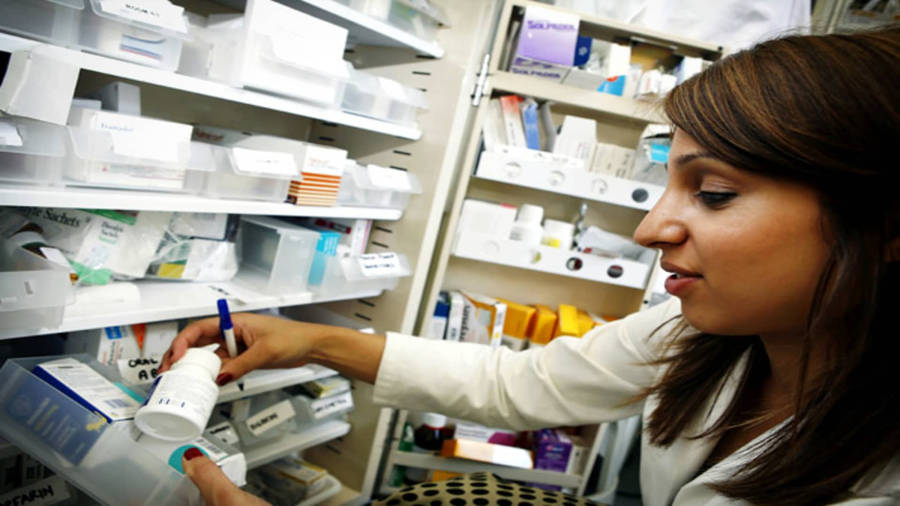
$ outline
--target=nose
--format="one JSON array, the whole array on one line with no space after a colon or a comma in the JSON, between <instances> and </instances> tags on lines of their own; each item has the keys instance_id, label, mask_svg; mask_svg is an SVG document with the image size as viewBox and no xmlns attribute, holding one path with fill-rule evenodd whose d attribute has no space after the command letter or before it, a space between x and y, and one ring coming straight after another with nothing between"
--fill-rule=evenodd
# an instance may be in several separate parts
<instances>
[{"instance_id":1,"label":"nose","mask_svg":"<svg viewBox=\"0 0 900 506\"><path fill-rule=\"evenodd\" d=\"M688 235L687 230L674 201L674 197L668 189L643 219L633 234L634 241L643 246L651 248L660 248L679 244L685 241Z\"/></svg>"}]
</instances>

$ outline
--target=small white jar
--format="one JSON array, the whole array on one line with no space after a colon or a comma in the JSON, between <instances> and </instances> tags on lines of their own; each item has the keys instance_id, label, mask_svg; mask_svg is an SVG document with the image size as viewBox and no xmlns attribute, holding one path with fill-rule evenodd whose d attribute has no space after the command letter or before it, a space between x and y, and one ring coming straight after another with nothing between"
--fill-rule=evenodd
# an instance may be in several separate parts
<instances>
[{"instance_id":1,"label":"small white jar","mask_svg":"<svg viewBox=\"0 0 900 506\"><path fill-rule=\"evenodd\" d=\"M543 208L539 206L528 204L522 204L519 209L516 221L513 224L510 235L511 240L519 241L529 245L540 245L543 235L543 229L541 226L541 221L543 217Z\"/></svg>"},{"instance_id":2,"label":"small white jar","mask_svg":"<svg viewBox=\"0 0 900 506\"><path fill-rule=\"evenodd\" d=\"M156 438L168 441L186 441L198 438L207 424L218 397L219 389L215 382L222 360L213 352L219 345L213 345L202 348L192 348L167 371L159 376L155 381L145 404L137 411L134 421L138 428L144 433Z\"/></svg>"}]
</instances>

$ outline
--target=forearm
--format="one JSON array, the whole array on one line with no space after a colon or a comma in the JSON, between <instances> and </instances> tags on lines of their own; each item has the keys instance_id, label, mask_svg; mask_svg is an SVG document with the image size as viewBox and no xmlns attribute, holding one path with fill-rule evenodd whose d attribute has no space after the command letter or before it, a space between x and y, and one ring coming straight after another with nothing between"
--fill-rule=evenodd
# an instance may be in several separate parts
<instances>
[{"instance_id":1,"label":"forearm","mask_svg":"<svg viewBox=\"0 0 900 506\"><path fill-rule=\"evenodd\" d=\"M326 331L317 336L313 341L308 357L310 362L332 368L347 376L353 377L374 384L385 347L385 336L363 333L352 329L340 327L328 327Z\"/></svg>"}]
</instances>

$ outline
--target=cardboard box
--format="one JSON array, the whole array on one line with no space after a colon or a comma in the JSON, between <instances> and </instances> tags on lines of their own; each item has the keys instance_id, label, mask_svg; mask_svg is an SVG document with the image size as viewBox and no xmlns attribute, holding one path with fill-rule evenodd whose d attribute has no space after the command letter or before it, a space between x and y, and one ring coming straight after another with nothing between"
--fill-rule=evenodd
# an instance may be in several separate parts
<instances>
[{"instance_id":1,"label":"cardboard box","mask_svg":"<svg viewBox=\"0 0 900 506\"><path fill-rule=\"evenodd\" d=\"M453 457L513 467L529 469L533 468L532 452L520 448L462 439L452 439L444 441L440 455L444 457Z\"/></svg>"}]
</instances>

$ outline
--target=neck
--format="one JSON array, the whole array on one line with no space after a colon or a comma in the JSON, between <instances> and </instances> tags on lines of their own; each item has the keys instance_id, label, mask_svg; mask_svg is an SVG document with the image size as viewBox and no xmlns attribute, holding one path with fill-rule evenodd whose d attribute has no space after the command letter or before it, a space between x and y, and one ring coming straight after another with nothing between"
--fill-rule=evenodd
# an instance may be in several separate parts
<instances>
[{"instance_id":1,"label":"neck","mask_svg":"<svg viewBox=\"0 0 900 506\"><path fill-rule=\"evenodd\" d=\"M770 368L768 376L763 381L766 397L770 398L773 406L793 411L795 398L801 386L807 391L824 367L823 353L822 346L813 341L809 351L809 358L805 376L801 380L800 375L803 366L804 346L802 335L762 335L761 338L765 348Z\"/></svg>"}]
</instances>

